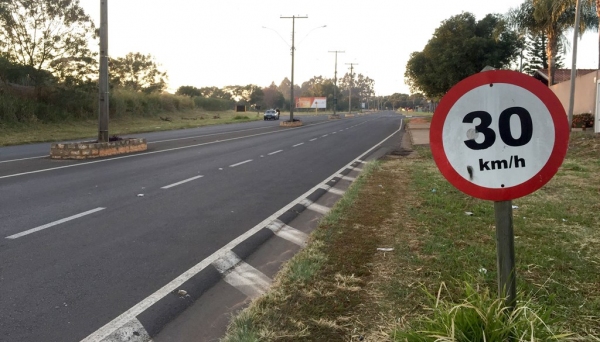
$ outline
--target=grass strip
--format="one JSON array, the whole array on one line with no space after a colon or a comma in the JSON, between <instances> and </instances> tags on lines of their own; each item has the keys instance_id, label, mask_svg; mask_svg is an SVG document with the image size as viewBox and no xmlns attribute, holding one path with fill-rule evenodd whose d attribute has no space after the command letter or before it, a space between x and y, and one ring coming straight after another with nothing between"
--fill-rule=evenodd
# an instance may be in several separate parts
<instances>
[{"instance_id":1,"label":"grass strip","mask_svg":"<svg viewBox=\"0 0 600 342\"><path fill-rule=\"evenodd\" d=\"M440 174L427 147L415 147L415 152L405 157L393 156L369 168L313 233L309 245L289 262L279 274L271 291L257 300L231 326L226 341L504 341L507 334L517 341L600 341L600 230L600 176L600 135L573 132L565 162L553 180L535 193L513 201L517 278L519 302L514 314L510 315L496 296L496 253L493 203L472 198L456 190ZM242 335L235 327L242 323L246 330ZM379 246L394 250L378 250Z\"/></svg>"}]
</instances>

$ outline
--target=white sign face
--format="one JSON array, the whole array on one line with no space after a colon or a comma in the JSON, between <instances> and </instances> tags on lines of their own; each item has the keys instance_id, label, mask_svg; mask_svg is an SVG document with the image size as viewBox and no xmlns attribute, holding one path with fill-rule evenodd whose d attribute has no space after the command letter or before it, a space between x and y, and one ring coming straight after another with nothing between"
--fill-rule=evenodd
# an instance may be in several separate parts
<instances>
[{"instance_id":1,"label":"white sign face","mask_svg":"<svg viewBox=\"0 0 600 342\"><path fill-rule=\"evenodd\" d=\"M546 106L535 94L517 85L506 83L496 83L491 86L487 84L474 88L462 95L450 109L443 126L442 135L443 150L449 162L456 172L469 182L482 187L495 189L508 188L524 183L539 173L549 160L555 144L555 129L551 114Z\"/></svg>"}]
</instances>

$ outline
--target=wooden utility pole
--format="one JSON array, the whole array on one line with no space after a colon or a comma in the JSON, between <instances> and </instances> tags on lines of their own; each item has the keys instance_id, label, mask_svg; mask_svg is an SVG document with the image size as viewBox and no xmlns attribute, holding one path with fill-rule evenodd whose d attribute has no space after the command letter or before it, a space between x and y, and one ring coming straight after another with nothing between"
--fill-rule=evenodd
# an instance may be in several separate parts
<instances>
[{"instance_id":1,"label":"wooden utility pole","mask_svg":"<svg viewBox=\"0 0 600 342\"><path fill-rule=\"evenodd\" d=\"M346 65L350 65L350 75L349 94L349 107L348 112L350 115L351 111L351 96L353 81L353 67L354 65L358 65L358 63L346 63Z\"/></svg>"},{"instance_id":2,"label":"wooden utility pole","mask_svg":"<svg viewBox=\"0 0 600 342\"><path fill-rule=\"evenodd\" d=\"M333 114L336 115L337 101L337 57L338 53L345 53L345 51L339 51L335 50L337 51L327 51L330 53L335 53L335 63L334 82L334 95L333 110Z\"/></svg>"}]
</instances>

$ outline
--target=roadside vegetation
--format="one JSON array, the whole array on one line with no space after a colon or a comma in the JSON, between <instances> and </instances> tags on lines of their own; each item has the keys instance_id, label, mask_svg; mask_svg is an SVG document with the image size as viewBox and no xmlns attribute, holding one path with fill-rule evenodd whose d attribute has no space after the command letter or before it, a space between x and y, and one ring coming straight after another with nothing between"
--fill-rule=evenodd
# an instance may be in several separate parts
<instances>
[{"instance_id":1,"label":"roadside vegetation","mask_svg":"<svg viewBox=\"0 0 600 342\"><path fill-rule=\"evenodd\" d=\"M289 262L279 274L271 291L255 301L234 320L224 341L504 341L508 335L516 341L600 341L600 231L600 218L597 214L600 208L600 136L583 133L572 133L568 155L563 165L553 180L535 193L513 201L514 219L518 290L518 306L511 316L497 296L495 236L493 203L472 198L453 188L439 173L427 147L395 151L384 161L371 165L313 233L309 245Z\"/></svg>"}]
</instances>

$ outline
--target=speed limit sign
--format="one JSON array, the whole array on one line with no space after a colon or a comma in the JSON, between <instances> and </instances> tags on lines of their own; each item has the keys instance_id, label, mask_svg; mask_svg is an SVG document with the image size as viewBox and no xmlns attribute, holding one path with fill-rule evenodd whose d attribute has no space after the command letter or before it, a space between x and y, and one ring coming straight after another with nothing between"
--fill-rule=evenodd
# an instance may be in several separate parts
<instances>
[{"instance_id":1,"label":"speed limit sign","mask_svg":"<svg viewBox=\"0 0 600 342\"><path fill-rule=\"evenodd\" d=\"M534 78L518 72L503 70L480 72L463 80L453 87L442 99L432 118L430 133L431 150L437 166L448 181L466 194L482 199L497 201L511 200L532 193L544 185L555 175L565 156L568 146L569 133L567 116L560 101L549 88Z\"/></svg>"}]
</instances>

